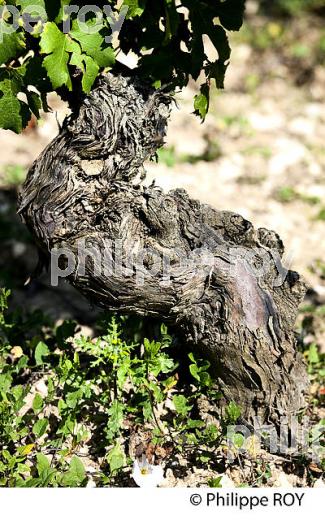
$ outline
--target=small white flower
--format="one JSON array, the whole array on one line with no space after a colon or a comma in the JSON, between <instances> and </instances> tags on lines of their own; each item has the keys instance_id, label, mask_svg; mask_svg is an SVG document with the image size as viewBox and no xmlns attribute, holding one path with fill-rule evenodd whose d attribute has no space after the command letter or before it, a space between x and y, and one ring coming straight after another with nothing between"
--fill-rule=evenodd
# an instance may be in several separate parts
<instances>
[{"instance_id":1,"label":"small white flower","mask_svg":"<svg viewBox=\"0 0 325 520\"><path fill-rule=\"evenodd\" d=\"M163 472L163 468L158 465L153 465L149 464L144 454L141 461L135 460L133 468L132 476L134 480L139 487L157 487L164 479Z\"/></svg>"}]
</instances>

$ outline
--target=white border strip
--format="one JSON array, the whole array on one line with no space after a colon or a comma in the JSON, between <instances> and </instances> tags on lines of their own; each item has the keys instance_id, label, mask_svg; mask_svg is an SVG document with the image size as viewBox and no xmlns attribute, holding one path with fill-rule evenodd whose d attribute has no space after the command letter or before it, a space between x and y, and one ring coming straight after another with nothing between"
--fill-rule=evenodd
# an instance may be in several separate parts
<instances>
[{"instance_id":1,"label":"white border strip","mask_svg":"<svg viewBox=\"0 0 325 520\"><path fill-rule=\"evenodd\" d=\"M325 499L325 488L316 489L296 488L285 489L281 488L264 489L240 488L225 489L211 488L138 489L128 488L70 489L16 489L0 489L0 518L14 520L98 520L116 518L123 520L153 520L163 518L164 520L210 518L226 520L243 519L260 519L261 515L278 519L302 517L306 520L314 514L316 519L324 511Z\"/></svg>"}]
</instances>

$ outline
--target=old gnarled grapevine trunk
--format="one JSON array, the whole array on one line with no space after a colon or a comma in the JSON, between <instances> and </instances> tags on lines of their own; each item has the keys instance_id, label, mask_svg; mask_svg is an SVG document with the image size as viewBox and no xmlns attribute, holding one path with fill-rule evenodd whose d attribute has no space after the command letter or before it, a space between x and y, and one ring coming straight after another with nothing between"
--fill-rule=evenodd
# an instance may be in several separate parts
<instances>
[{"instance_id":1,"label":"old gnarled grapevine trunk","mask_svg":"<svg viewBox=\"0 0 325 520\"><path fill-rule=\"evenodd\" d=\"M100 78L97 85L75 113L66 120L60 133L35 162L29 173L21 194L19 211L41 249L48 255L53 248L63 248L81 257L80 243L89 253L109 251L103 258L94 261L90 253L82 262L79 258L68 280L90 300L107 309L158 317L175 324L188 344L211 361L213 372L226 398L235 401L241 408L245 419L251 423L256 414L262 420L277 423L282 415L297 414L305 405L307 378L303 359L297 351L293 330L298 305L304 294L304 288L295 272L285 271L281 263L283 245L275 232L255 228L238 214L217 210L189 198L184 190L173 190L166 194L156 186L144 187L140 182L144 175L143 162L154 155L162 142L169 113L170 97L140 84L137 79L109 74Z\"/></svg>"}]
</instances>

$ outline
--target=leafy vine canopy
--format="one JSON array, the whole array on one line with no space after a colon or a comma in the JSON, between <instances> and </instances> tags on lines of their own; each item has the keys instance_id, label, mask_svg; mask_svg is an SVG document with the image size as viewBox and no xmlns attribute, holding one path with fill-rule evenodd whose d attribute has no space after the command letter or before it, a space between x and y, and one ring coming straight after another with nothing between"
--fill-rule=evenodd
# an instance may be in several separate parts
<instances>
[{"instance_id":1,"label":"leafy vine canopy","mask_svg":"<svg viewBox=\"0 0 325 520\"><path fill-rule=\"evenodd\" d=\"M132 53L137 62L136 71L138 76L155 87L173 90L186 86L190 78L200 81L200 92L194 96L194 112L204 120L209 107L209 96L211 85L215 84L217 88L223 88L225 74L231 54L227 32L239 30L243 22L245 0L104 0L89 4L72 0L0 0L0 127L19 133L25 128L33 114L39 119L41 109L48 111L47 94L54 91L69 101L90 92L98 75L109 70L118 70L119 55ZM217 58L212 61L207 55L204 41L208 38L215 49Z\"/></svg>"}]
</instances>

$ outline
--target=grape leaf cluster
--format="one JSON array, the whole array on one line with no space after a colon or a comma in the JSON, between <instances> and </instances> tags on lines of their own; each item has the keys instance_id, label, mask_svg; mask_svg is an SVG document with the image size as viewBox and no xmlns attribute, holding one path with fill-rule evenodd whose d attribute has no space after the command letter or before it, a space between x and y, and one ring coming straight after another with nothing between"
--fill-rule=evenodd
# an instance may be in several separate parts
<instances>
[{"instance_id":1,"label":"grape leaf cluster","mask_svg":"<svg viewBox=\"0 0 325 520\"><path fill-rule=\"evenodd\" d=\"M200 81L200 92L194 97L194 110L203 120L208 110L210 88L213 81L218 88L222 88L231 50L228 42L227 31L239 30L242 24L246 0L96 0L96 5L103 15L98 18L92 11L86 13L82 26L78 17L85 4L79 1L67 0L0 0L0 127L19 133L27 125L33 114L38 118L41 109L48 110L47 94L55 90L72 105L82 96L90 92L98 75L107 70L118 70L119 64L118 54L122 52L126 54L131 53L137 58L137 75L157 88L173 90L184 87L191 77ZM208 38L217 52L217 59L212 61L207 57L205 43ZM65 9L74 5L76 9L71 13L67 30L67 14ZM19 17L15 18L11 11L10 5L19 10ZM36 8L42 8L47 17L41 16ZM16 22L15 31L9 30Z\"/></svg>"}]
</instances>

